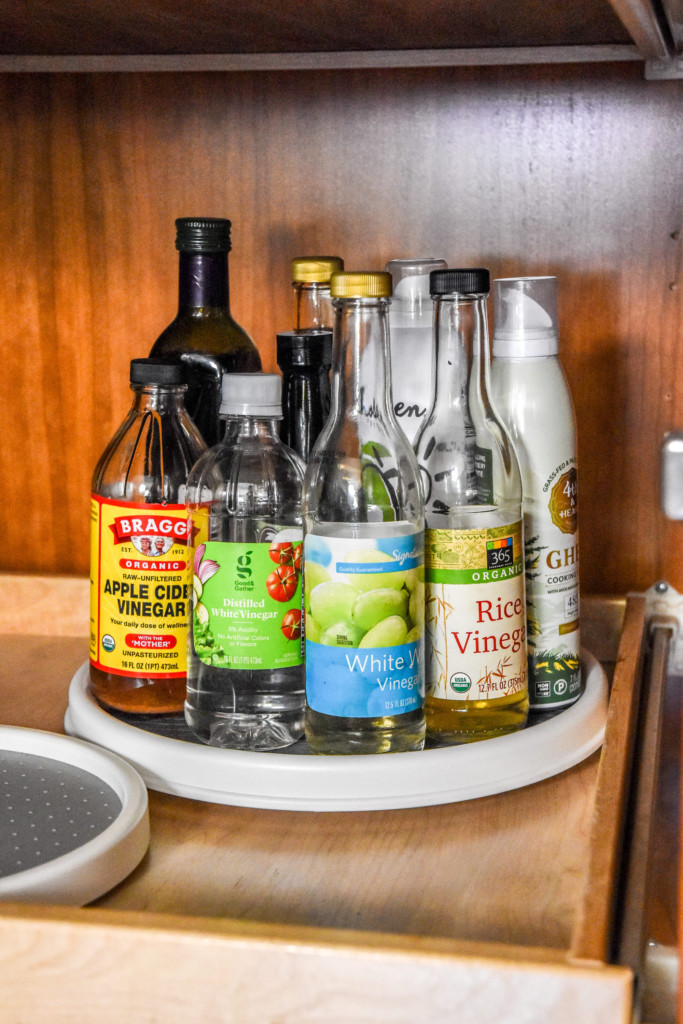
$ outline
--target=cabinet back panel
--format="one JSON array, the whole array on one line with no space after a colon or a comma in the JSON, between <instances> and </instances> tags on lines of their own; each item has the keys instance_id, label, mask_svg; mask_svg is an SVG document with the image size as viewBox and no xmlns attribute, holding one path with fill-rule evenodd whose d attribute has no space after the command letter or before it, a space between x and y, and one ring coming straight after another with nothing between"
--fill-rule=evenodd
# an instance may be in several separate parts
<instances>
[{"instance_id":1,"label":"cabinet back panel","mask_svg":"<svg viewBox=\"0 0 683 1024\"><path fill-rule=\"evenodd\" d=\"M489 265L493 276L557 274L559 284L562 357L574 395L579 431L582 584L587 593L643 589L661 577L683 590L683 525L666 523L658 509L658 453L663 431L683 425L683 388L675 357L681 322L681 82L643 82L641 68L632 64L552 67L207 74L0 75L0 342L3 356L0 461L3 484L1 570L86 574L89 560L88 491L95 461L129 406L128 361L147 352L178 304L173 220L180 215L228 216L232 221L231 290L233 313L258 343L266 369L274 369L275 332L291 326L290 258L314 252L339 252L349 269L380 268L392 257L421 254L444 256L451 265Z\"/></svg>"}]
</instances>

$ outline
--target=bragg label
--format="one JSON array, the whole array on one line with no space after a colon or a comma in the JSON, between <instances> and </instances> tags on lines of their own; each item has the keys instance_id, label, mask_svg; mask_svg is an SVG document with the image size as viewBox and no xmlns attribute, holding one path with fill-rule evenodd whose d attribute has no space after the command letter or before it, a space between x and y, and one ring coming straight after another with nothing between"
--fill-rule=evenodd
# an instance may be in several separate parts
<instances>
[{"instance_id":1,"label":"bragg label","mask_svg":"<svg viewBox=\"0 0 683 1024\"><path fill-rule=\"evenodd\" d=\"M109 673L170 679L185 676L187 641L192 589L192 580L187 511L184 505L160 505L119 502L91 494L91 608L90 661L96 668Z\"/></svg>"}]
</instances>

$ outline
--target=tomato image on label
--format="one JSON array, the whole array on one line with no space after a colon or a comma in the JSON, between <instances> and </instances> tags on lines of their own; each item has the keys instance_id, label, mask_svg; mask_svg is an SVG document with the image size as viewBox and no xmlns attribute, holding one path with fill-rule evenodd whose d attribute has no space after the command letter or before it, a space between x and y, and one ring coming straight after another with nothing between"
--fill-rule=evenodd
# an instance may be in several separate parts
<instances>
[{"instance_id":1,"label":"tomato image on label","mask_svg":"<svg viewBox=\"0 0 683 1024\"><path fill-rule=\"evenodd\" d=\"M291 600L296 591L298 583L298 575L293 566L286 565L282 565L266 578L266 588L270 596L275 600L285 602Z\"/></svg>"},{"instance_id":2,"label":"tomato image on label","mask_svg":"<svg viewBox=\"0 0 683 1024\"><path fill-rule=\"evenodd\" d=\"M297 640L301 638L301 612L297 609L291 609L284 614L280 628L284 636L290 640Z\"/></svg>"},{"instance_id":3,"label":"tomato image on label","mask_svg":"<svg viewBox=\"0 0 683 1024\"><path fill-rule=\"evenodd\" d=\"M277 565L292 565L294 558L294 547L292 543L288 542L274 542L269 549L269 556Z\"/></svg>"},{"instance_id":4,"label":"tomato image on label","mask_svg":"<svg viewBox=\"0 0 683 1024\"><path fill-rule=\"evenodd\" d=\"M301 531L291 528L274 533L269 524L264 524L263 531L268 536L265 541L239 542L207 541L197 545L194 560L194 582L193 653L203 663L217 668L275 670L301 665L303 660L302 639L301 576L292 563L297 547L301 548Z\"/></svg>"}]
</instances>

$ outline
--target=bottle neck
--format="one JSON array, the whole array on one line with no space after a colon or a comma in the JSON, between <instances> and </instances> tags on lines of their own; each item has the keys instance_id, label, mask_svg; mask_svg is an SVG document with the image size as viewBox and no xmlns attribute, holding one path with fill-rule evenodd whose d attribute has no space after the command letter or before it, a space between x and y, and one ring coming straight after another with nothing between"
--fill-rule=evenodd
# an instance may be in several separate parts
<instances>
[{"instance_id":1,"label":"bottle neck","mask_svg":"<svg viewBox=\"0 0 683 1024\"><path fill-rule=\"evenodd\" d=\"M228 254L224 252L209 253L179 252L179 310L217 309L229 310Z\"/></svg>"},{"instance_id":2,"label":"bottle neck","mask_svg":"<svg viewBox=\"0 0 683 1024\"><path fill-rule=\"evenodd\" d=\"M389 350L388 315L390 300L385 298L346 298L334 300L335 314L333 367L332 372L332 415L338 418L349 416L356 418L362 416L386 421L394 416L391 410L391 390L388 354Z\"/></svg>"},{"instance_id":3,"label":"bottle neck","mask_svg":"<svg viewBox=\"0 0 683 1024\"><path fill-rule=\"evenodd\" d=\"M460 295L438 296L435 301L436 379L434 403L432 415L440 417L468 416L470 406L488 405L489 385L489 347L485 293L465 296Z\"/></svg>"},{"instance_id":4,"label":"bottle neck","mask_svg":"<svg viewBox=\"0 0 683 1024\"><path fill-rule=\"evenodd\" d=\"M304 378L314 380L323 376L329 376L330 370L330 365L319 363L317 364L294 364L283 367L281 369L283 379L298 378Z\"/></svg>"},{"instance_id":5,"label":"bottle neck","mask_svg":"<svg viewBox=\"0 0 683 1024\"><path fill-rule=\"evenodd\" d=\"M142 416L148 413L156 413L160 415L178 414L184 409L184 395L187 388L186 384L172 385L166 385L134 383L130 385L134 395L132 407L135 413Z\"/></svg>"},{"instance_id":6,"label":"bottle neck","mask_svg":"<svg viewBox=\"0 0 683 1024\"><path fill-rule=\"evenodd\" d=\"M251 440L259 442L272 441L279 441L277 422L282 416L259 416L229 415L220 417L225 421L225 430L223 443L233 445L238 441Z\"/></svg>"},{"instance_id":7,"label":"bottle neck","mask_svg":"<svg viewBox=\"0 0 683 1024\"><path fill-rule=\"evenodd\" d=\"M302 282L294 282L295 306L294 324L296 330L304 330L316 328L324 328L331 329L334 321L334 312L330 295L329 283L325 282L308 283Z\"/></svg>"}]
</instances>

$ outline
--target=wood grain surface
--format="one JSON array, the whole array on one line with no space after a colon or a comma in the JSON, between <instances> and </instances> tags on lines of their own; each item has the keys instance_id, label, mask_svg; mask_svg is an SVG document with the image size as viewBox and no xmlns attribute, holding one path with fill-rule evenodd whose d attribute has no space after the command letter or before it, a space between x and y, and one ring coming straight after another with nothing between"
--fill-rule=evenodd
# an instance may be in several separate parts
<instances>
[{"instance_id":1,"label":"wood grain surface","mask_svg":"<svg viewBox=\"0 0 683 1024\"><path fill-rule=\"evenodd\" d=\"M150 3L146 0L126 0L125 5L112 0L55 2L50 0L0 0L0 52L13 54L190 53L229 53L500 46L528 46L631 42L631 38L608 0L574 0L571 6L555 2L540 5L534 0L497 0L494 6L484 0L460 0L456 16L449 0L423 0L418 7L410 0L325 0L309 0L304 6L296 0L232 0L228 7L220 0L203 0L201 18L190 0L176 0L172 3Z\"/></svg>"},{"instance_id":2,"label":"wood grain surface","mask_svg":"<svg viewBox=\"0 0 683 1024\"><path fill-rule=\"evenodd\" d=\"M388 936L160 916L144 927L141 915L44 909L40 917L19 906L0 912L0 954L5 968L1 984L4 1019L13 1024L43 1024L48 1013L51 1024L117 1024L123 1019L134 1024L199 1024L387 1024L442 1024L444 1020L467 1024L501 1024L518 1021L564 1024L627 1024L631 1020L632 978L626 968L569 968L558 955L548 951Z\"/></svg>"},{"instance_id":3,"label":"wood grain surface","mask_svg":"<svg viewBox=\"0 0 683 1024\"><path fill-rule=\"evenodd\" d=\"M625 812L629 794L633 753L638 724L638 716L641 700L640 683L646 640L646 607L644 597L634 597L628 600L622 637L614 670L608 715L609 738L602 746L589 855L588 874L592 883L586 888L577 917L571 952L577 960L603 962L610 956L622 864Z\"/></svg>"},{"instance_id":4,"label":"wood grain surface","mask_svg":"<svg viewBox=\"0 0 683 1024\"><path fill-rule=\"evenodd\" d=\"M599 771L599 755L552 779L500 796L439 807L372 813L318 814L273 812L204 803L150 792L151 845L143 862L122 884L86 909L2 905L0 912L0 958L5 966L0 983L4 1020L29 1024L44 1020L47 1006L53 1024L76 1020L109 1024L124 1017L135 1024L200 1020L246 1024L349 1024L362 1021L429 1022L453 1018L465 1024L498 1024L504 1020L556 1021L560 1024L625 1024L630 1018L633 978L628 970L606 967L598 952L592 964L573 938L577 929L591 940L586 908L594 908L598 943L604 943L604 916L610 897L600 865L613 860L615 819L612 812L624 771L607 771L627 743L620 714L628 702L628 676L642 624L642 600L632 602L626 614L624 638L617 652L614 635L623 615L623 603L587 601L588 636L602 637L605 657L617 659L617 701L611 712L610 739ZM86 658L87 640L69 626L71 610L86 593L87 581L29 579L0 575L0 723L62 731L70 678ZM16 630L17 613L39 600L52 603L54 627L49 635L22 635ZM602 842L612 850L599 860Z\"/></svg>"},{"instance_id":5,"label":"wood grain surface","mask_svg":"<svg viewBox=\"0 0 683 1024\"><path fill-rule=\"evenodd\" d=\"M589 594L644 589L661 576L683 590L683 524L665 522L658 509L658 453L663 432L683 423L683 385L677 367L681 320L681 82L643 82L640 68L630 65L556 67L153 75L0 75L0 232L0 342L3 358L0 404L0 473L5 484L0 521L3 539L0 570L37 573L88 572L88 490L93 464L129 406L128 361L145 353L176 310L177 272L173 222L178 215L225 215L233 220L232 311L256 339L267 369L273 369L275 332L291 327L290 258L315 251L339 252L349 268L380 268L391 257L430 253L457 265L489 265L493 276L553 273L558 275L562 357L573 393L578 417L582 585Z\"/></svg>"},{"instance_id":6,"label":"wood grain surface","mask_svg":"<svg viewBox=\"0 0 683 1024\"><path fill-rule=\"evenodd\" d=\"M567 949L584 886L598 754L558 777L501 796L436 807L394 811L337 814L269 811L192 801L149 791L152 844L143 864L123 883L97 903L109 908L396 933ZM7 725L25 725L62 732L69 680L87 656L86 640L68 637L4 637L0 638L3 654L0 670L0 723Z\"/></svg>"}]
</instances>

